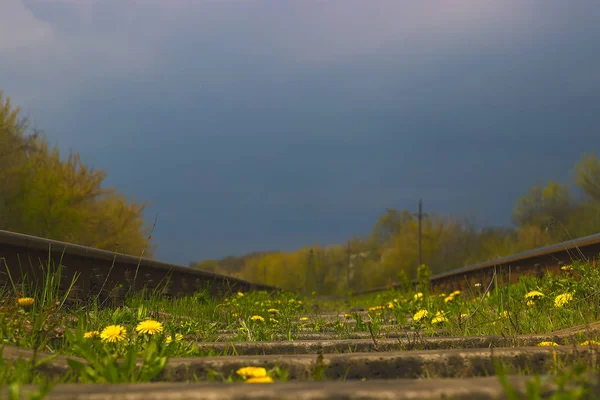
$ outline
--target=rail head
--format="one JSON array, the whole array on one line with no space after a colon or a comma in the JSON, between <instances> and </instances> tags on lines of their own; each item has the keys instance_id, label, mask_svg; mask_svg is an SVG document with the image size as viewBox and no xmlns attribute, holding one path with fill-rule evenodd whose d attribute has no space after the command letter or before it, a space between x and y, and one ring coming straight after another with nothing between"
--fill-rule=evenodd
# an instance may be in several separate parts
<instances>
[{"instance_id":1,"label":"rail head","mask_svg":"<svg viewBox=\"0 0 600 400\"><path fill-rule=\"evenodd\" d=\"M237 278L223 275L207 271L197 270L192 268L131 255L103 250L85 246L13 232L0 230L0 246L11 246L39 251L49 251L62 253L100 260L123 263L137 266L139 264L141 268L149 268L167 271L175 271L191 275L197 277L217 281L221 280L252 287L259 290L278 291L281 289L268 285L254 283Z\"/></svg>"},{"instance_id":2,"label":"rail head","mask_svg":"<svg viewBox=\"0 0 600 400\"><path fill-rule=\"evenodd\" d=\"M497 266L526 261L537 257L550 256L554 254L575 250L586 247L600 245L600 233L555 244L534 249L508 256L499 258L468 266L456 269L440 274L431 277L431 280L441 279L461 274Z\"/></svg>"},{"instance_id":3,"label":"rail head","mask_svg":"<svg viewBox=\"0 0 600 400\"><path fill-rule=\"evenodd\" d=\"M596 246L600 247L600 233L592 235L530 250L503 257L498 258L475 264L451 270L450 271L435 275L430 278L432 282L452 278L459 275L467 274L493 267L525 262L535 258L554 255L559 253L575 251ZM399 287L399 284L394 284L384 287L380 287L354 293L355 296L381 292ZM413 284L418 283L414 279Z\"/></svg>"}]
</instances>

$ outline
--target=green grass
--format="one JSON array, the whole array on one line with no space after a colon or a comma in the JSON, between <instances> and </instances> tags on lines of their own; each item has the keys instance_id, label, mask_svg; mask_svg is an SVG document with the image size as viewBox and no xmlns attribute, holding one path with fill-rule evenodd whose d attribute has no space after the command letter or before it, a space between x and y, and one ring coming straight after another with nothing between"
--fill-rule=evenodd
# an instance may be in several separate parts
<instances>
[{"instance_id":1,"label":"green grass","mask_svg":"<svg viewBox=\"0 0 600 400\"><path fill-rule=\"evenodd\" d=\"M0 344L38 350L57 355L71 355L84 359L86 363L70 361L71 373L50 383L39 372L36 364L26 360L9 364L0 357L0 386L9 388L13 396L23 384L42 384L41 393L57 382L118 383L125 382L146 382L158 379L169 357L221 355L197 349L196 343L215 341L256 341L293 340L303 333L329 332L333 338L343 339L356 332L366 332L375 337L389 330L414 330L422 336L445 334L450 336L511 335L544 333L597 321L600 313L600 272L588 264L574 262L570 268L557 275L546 274L543 278L523 277L518 284L493 287L484 282L459 293L430 293L422 283L422 292L392 291L344 300L323 302L313 297L303 298L291 293L270 294L265 292L235 293L224 299L215 299L203 291L184 298L166 299L157 292L128 294L122 307L101 307L97 298L87 299L85 303L71 303L67 301L68 290L64 293L59 290L60 269L46 268L45 280L37 287L28 285L26 278L18 282L11 275L10 284L0 289ZM156 321L163 328L153 334L135 331L138 324L146 320ZM123 332L114 343L99 336L110 325ZM328 319L318 316L323 311L347 312L338 318ZM275 379L285 379L285 371L274 369L268 373ZM360 305L368 309L367 315L347 311ZM215 380L228 382L242 379L238 376L222 377L214 376ZM557 296L566 294L571 296L565 304L556 305ZM33 305L19 304L18 300L25 297L34 298ZM543 296L526 297L533 291L541 292ZM415 314L419 313L425 316L416 321ZM135 361L142 359L142 365L136 365Z\"/></svg>"},{"instance_id":2,"label":"green grass","mask_svg":"<svg viewBox=\"0 0 600 400\"><path fill-rule=\"evenodd\" d=\"M422 297L417 298L415 293L397 292L391 291L355 299L353 305L360 304L370 309L369 313L373 320L385 324L395 319L399 322L407 323L407 316L414 316L419 310L427 310L427 315L417 322L411 322L411 328L423 330L424 334L434 334L436 330L443 329L449 336L463 336L540 334L597 321L600 316L600 271L588 264L575 262L570 266L571 270L563 271L558 275L546 274L543 278L522 277L518 283L504 286L492 287L487 291L487 281L453 296L449 293L434 293L422 292ZM557 297L566 294L573 297L564 304L556 304ZM537 290L544 295L526 298L527 294ZM435 317L438 313L445 318L436 321Z\"/></svg>"}]
</instances>

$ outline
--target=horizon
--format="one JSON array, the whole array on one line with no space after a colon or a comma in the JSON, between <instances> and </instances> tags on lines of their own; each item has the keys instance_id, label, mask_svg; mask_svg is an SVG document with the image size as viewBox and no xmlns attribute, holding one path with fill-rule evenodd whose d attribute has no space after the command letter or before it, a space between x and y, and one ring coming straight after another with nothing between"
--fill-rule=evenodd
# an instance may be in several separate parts
<instances>
[{"instance_id":1,"label":"horizon","mask_svg":"<svg viewBox=\"0 0 600 400\"><path fill-rule=\"evenodd\" d=\"M600 13L592 0L568 4L557 0L489 2L466 0L420 4L396 0L310 2L296 1L161 2L5 0L0 9L0 77L0 88L65 155L70 149L80 154L85 164L107 171L106 183L133 198L153 202L144 215L149 223L159 214L154 236L158 245L155 259L178 264L242 255L268 248L290 251L315 244L341 244L354 236L365 236L386 208L417 210L418 198L423 198L425 212L449 216L473 216L483 225L508 226L514 204L532 185L552 179L570 185L573 167L585 152L600 148L600 55L589 38L600 36Z\"/></svg>"}]
</instances>

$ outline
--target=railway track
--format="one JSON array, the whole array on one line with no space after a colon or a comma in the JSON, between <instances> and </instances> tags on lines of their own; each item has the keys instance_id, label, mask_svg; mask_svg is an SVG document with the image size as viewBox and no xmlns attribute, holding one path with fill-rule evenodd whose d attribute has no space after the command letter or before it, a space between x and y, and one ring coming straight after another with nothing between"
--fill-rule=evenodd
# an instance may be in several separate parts
<instances>
[{"instance_id":1,"label":"railway track","mask_svg":"<svg viewBox=\"0 0 600 400\"><path fill-rule=\"evenodd\" d=\"M161 290L162 294L169 297L183 297L205 288L211 295L224 296L231 293L259 290L276 291L275 287L247 282L243 280L181 266L88 247L11 232L0 230L0 284L8 284L11 278L18 281L25 276L30 283L41 282L49 267L56 270L61 266L60 289L67 291L73 279L77 274L77 279L68 294L70 300L92 296L99 296L103 301L109 299L119 304L129 290L140 291L145 288Z\"/></svg>"},{"instance_id":2,"label":"railway track","mask_svg":"<svg viewBox=\"0 0 600 400\"><path fill-rule=\"evenodd\" d=\"M416 340L406 333L403 337L393 337L401 328L375 335L373 339L365 340L340 339L332 332L323 332L321 336L331 335L330 339L315 339L271 342L267 341L249 342L222 341L196 343L198 347L215 350L216 355L171 358L153 383L129 384L58 384L48 394L46 399L87 399L104 400L125 398L134 400L167 399L187 400L207 399L414 399L421 400L456 399L506 399L506 389L495 375L502 369L511 385L519 394L517 398L526 399L526 383L531 382L535 374L551 377L554 366L578 363L596 369L600 348L582 345L580 336L593 337L600 334L600 325L596 323L586 327L537 335L521 335L513 337L429 337ZM229 377L236 377L236 371L247 367L256 367L271 370L278 368L286 371L286 380L267 384L252 385L222 382ZM48 379L59 379L70 371L69 358L85 364L86 360L71 356L59 356L41 365L40 370ZM33 359L34 354L31 350L9 347L4 349L4 363ZM558 390L557 386L551 379L541 384L540 391L548 395ZM550 348L537 346L540 341L556 341L561 346ZM596 381L589 379L595 394L585 399L593 399L600 395ZM21 388L24 393L36 391L40 386L30 385ZM8 398L8 389L0 387L0 398ZM37 353L38 357L45 358L51 355ZM338 320L343 321L345 316L341 313ZM529 375L522 375L524 369Z\"/></svg>"},{"instance_id":3,"label":"railway track","mask_svg":"<svg viewBox=\"0 0 600 400\"><path fill-rule=\"evenodd\" d=\"M405 302L379 304L368 311L337 310L320 311L284 296L269 298L259 292L243 296L233 295L215 307L224 311L196 314L206 305L189 303L182 316L167 312L153 314L166 326L182 327L212 315L215 319L199 325L214 332L191 330L182 340L187 349L180 357L172 356L151 383L131 384L58 384L47 393L46 399L258 399L501 399L507 398L507 389L495 375L503 373L519 399L524 397L535 373L551 378L539 384L539 392L548 394L563 390L553 379L558 368L578 364L590 374L578 376L578 385L591 389L591 398L599 398L600 323L586 318L584 325L525 334L514 331L514 320L502 322L496 303L485 306L475 305L465 296L460 310L435 296L423 303L411 294L403 294ZM215 295L231 295L238 291L277 290L270 287L168 264L29 236L0 231L0 254L14 277L20 273L19 264L28 267L24 272L38 277L50 260L65 266L63 278L67 283L75 272L81 273L76 291L80 294L102 292L109 297L123 288L161 287L161 282L170 281L161 288L165 296L182 296L207 287ZM487 280L493 276L510 281L525 273L537 274L581 258L594 260L600 250L600 234L444 273L432 278L434 288L447 291ZM28 363L48 380L69 376L74 361L86 364L88 360L63 353L71 349L62 337L53 337L62 354L44 363ZM51 355L13 346L3 347L3 361L0 365L0 383L5 365ZM239 371L246 367L265 368L274 379L274 384L242 384ZM469 330L471 337L454 327L454 337L432 323L432 317L445 306L448 318ZM127 332L135 340L134 324L145 319L144 311L130 306L120 309L130 317L104 321L104 326L134 319ZM39 385L24 385L17 397L14 388L0 388L0 398L25 398L39 389ZM513 331L473 336L485 325L496 326L497 321ZM426 323L415 322L415 311L427 306L431 314ZM535 306L513 310L531 321L536 319ZM580 310L563 310L563 314L545 315L543 319L563 320L566 311L579 316ZM2 325L7 303L3 302L0 312L0 332L11 333ZM475 320L463 320L462 313L474 306L479 312L471 315ZM281 316L273 307L283 310L295 304L293 311ZM15 313L12 317L31 318L31 313ZM392 311L388 304L397 304L399 312ZM113 344L105 342L104 349L110 349ZM552 343L553 347L543 347L541 343ZM103 328L89 325L86 330ZM97 313L87 319L100 319ZM381 287L370 292L390 289ZM187 356L194 349L196 356ZM165 301L163 307L175 302ZM412 304L408 309L401 304Z\"/></svg>"},{"instance_id":4,"label":"railway track","mask_svg":"<svg viewBox=\"0 0 600 400\"><path fill-rule=\"evenodd\" d=\"M451 292L455 290L463 290L477 283L487 283L496 275L498 284L516 283L521 275L535 275L540 277L547 271L555 272L559 271L561 266L570 264L575 260L586 260L592 264L596 264L600 251L600 234L596 234L555 244L500 258L456 269L440 274L431 277L431 285L433 290L444 292ZM354 293L357 296L400 288L398 284L375 288Z\"/></svg>"},{"instance_id":5,"label":"railway track","mask_svg":"<svg viewBox=\"0 0 600 400\"><path fill-rule=\"evenodd\" d=\"M283 303L258 297L232 295L239 291L248 292L264 290L276 292L276 288L179 266L91 248L4 231L0 231L0 258L5 267L0 269L0 281L8 282L11 278L27 276L30 282L41 281L49 265L62 265L61 280L63 289L67 290L73 276L78 275L71 297L99 296L120 302L128 290L159 289L165 297L184 297L204 288L216 296L230 296L220 306L230 309L235 302L241 302L231 313L236 316L225 329L210 333L200 332L184 338L188 350L193 348L200 353L192 357L171 357L153 383L129 384L59 384L47 393L46 399L242 399L472 399L504 399L508 390L495 375L502 372L519 398L527 398L525 394L534 374L549 376L550 380L540 384L540 392L551 393L563 390L552 380L557 368L575 364L584 365L591 377L579 377L590 391L590 398L600 397L600 381L594 375L599 369L600 345L585 345L585 340L600 344L600 322L589 321L585 325L535 334L501 334L473 336L451 336L431 324L431 317L440 303L415 303L413 311L430 306L429 333L413 321L412 313L401 323L386 304L363 311L339 310L327 312L311 312L309 306L296 310L291 325L285 328L269 316L272 307L284 308ZM576 259L595 260L600 250L600 235L594 235L462 268L432 277L433 289L448 292L496 278L499 283L516 282L522 274L540 275L547 270L556 270ZM61 355L35 368L48 379L59 379L72 373L72 360L86 365L87 359ZM3 361L0 365L1 380L4 366L51 355L9 345L0 349L3 353ZM254 385L241 384L237 371L246 367L262 367L275 377L275 383ZM162 323L180 326L194 322L192 306L186 315L162 314ZM0 388L0 398L26 399L40 388L36 385L21 386L21 396L14 397L14 389ZM496 324L498 318L470 322L472 333L483 324ZM255 337L269 325L275 334L269 337ZM5 300L0 310L0 325L7 323L3 315L7 309ZM56 348L67 345L62 337L53 336ZM201 326L223 325L220 315L212 322ZM373 293L390 289L386 286L361 293ZM263 316L262 322L249 317L256 313ZM248 331L247 339L238 333L240 329ZM554 343L554 347L540 347L540 343ZM237 384L223 382L233 377ZM245 321L238 316L246 310ZM123 307L136 314L139 310ZM459 324L468 324L460 316ZM286 371L280 377L275 371ZM408 294L408 302L416 301ZM16 314L28 318L27 313Z\"/></svg>"},{"instance_id":6,"label":"railway track","mask_svg":"<svg viewBox=\"0 0 600 400\"><path fill-rule=\"evenodd\" d=\"M212 295L223 296L229 293L257 290L278 291L274 287L172 264L33 236L0 230L0 259L4 265L0 267L0 284L9 283L9 273L13 278L25 275L32 281L40 281L48 266L62 265L61 284L64 291L77 273L78 278L69 293L70 299L82 298L92 294L119 302L129 290L135 291L160 288L163 295L171 297L183 297L205 288ZM489 282L496 273L497 283L517 282L520 275L529 274L540 276L546 271L558 271L562 265L569 264L575 259L585 259L595 263L600 252L600 234L588 236L460 268L433 276L431 280L432 289L441 291L464 290L468 285L472 286L476 283ZM355 296L385 291L398 288L398 284L355 292Z\"/></svg>"}]
</instances>

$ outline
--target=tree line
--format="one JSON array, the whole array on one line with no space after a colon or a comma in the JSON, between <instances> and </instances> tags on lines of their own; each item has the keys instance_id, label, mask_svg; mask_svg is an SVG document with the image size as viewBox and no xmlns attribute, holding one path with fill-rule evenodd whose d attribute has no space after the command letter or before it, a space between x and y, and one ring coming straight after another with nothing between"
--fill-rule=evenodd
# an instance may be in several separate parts
<instances>
[{"instance_id":1,"label":"tree line","mask_svg":"<svg viewBox=\"0 0 600 400\"><path fill-rule=\"evenodd\" d=\"M10 98L0 92L0 229L79 244L122 253L151 257L156 247L149 236L151 227L144 220L143 212L149 204L130 199L113 187L104 186L107 172L87 167L76 152L62 157L56 146L50 146L42 132L30 129L28 120L20 116L20 108L12 106Z\"/></svg>"},{"instance_id":2,"label":"tree line","mask_svg":"<svg viewBox=\"0 0 600 400\"><path fill-rule=\"evenodd\" d=\"M128 254L152 257L156 247L151 237L151 227L144 218L144 212L149 204L129 198L115 188L104 185L107 172L87 167L76 152L63 157L55 146L51 146L41 132L30 129L27 119L20 117L20 111L0 90L0 229L24 233ZM436 274L463 266L570 239L600 232L600 160L588 153L574 166L574 181L566 183L552 181L535 185L516 201L512 215L513 225L508 227L480 226L475 219L429 213L422 221L422 246L423 262ZM305 246L293 252L271 251L254 252L243 256L189 263L191 267L264 283L295 291L324 294L340 294L382 286L404 279L416 277L418 264L418 220L411 210L386 209L379 217L368 234L354 237L342 244Z\"/></svg>"},{"instance_id":3,"label":"tree line","mask_svg":"<svg viewBox=\"0 0 600 400\"><path fill-rule=\"evenodd\" d=\"M600 160L593 155L587 154L575 165L573 182L567 184L552 181L535 185L515 202L512 218L513 226L503 227L480 226L473 218L441 215L429 213L422 221L422 247L423 261L434 274L531 249L600 232ZM272 252L254 253L239 257L229 257L219 260L207 260L189 265L196 268L234 276L256 282L262 282L289 290L322 294L343 294L387 285L396 282L417 277L418 259L418 219L412 210L388 209L376 220L369 235L353 237L347 243L327 246L314 245L304 247L292 252Z\"/></svg>"}]
</instances>

